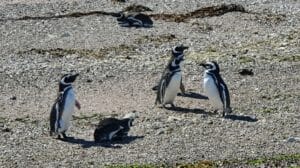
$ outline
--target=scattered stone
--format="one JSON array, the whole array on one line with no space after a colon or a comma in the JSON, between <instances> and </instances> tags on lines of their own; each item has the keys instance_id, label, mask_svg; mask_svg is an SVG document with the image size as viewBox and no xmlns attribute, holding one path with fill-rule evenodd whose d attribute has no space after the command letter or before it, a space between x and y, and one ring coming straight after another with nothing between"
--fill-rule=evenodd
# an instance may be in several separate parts
<instances>
[{"instance_id":1,"label":"scattered stone","mask_svg":"<svg viewBox=\"0 0 300 168\"><path fill-rule=\"evenodd\" d=\"M16 100L18 98L15 96L13 96L9 99L12 100Z\"/></svg>"},{"instance_id":2,"label":"scattered stone","mask_svg":"<svg viewBox=\"0 0 300 168\"><path fill-rule=\"evenodd\" d=\"M71 36L70 33L67 32L63 34L62 33L61 37L70 37Z\"/></svg>"},{"instance_id":3,"label":"scattered stone","mask_svg":"<svg viewBox=\"0 0 300 168\"><path fill-rule=\"evenodd\" d=\"M115 2L121 3L119 2L124 3L127 1L125 0L110 0L114 3L117 3Z\"/></svg>"},{"instance_id":4,"label":"scattered stone","mask_svg":"<svg viewBox=\"0 0 300 168\"><path fill-rule=\"evenodd\" d=\"M181 121L183 119L178 117L173 116L169 116L167 120L169 122L177 121Z\"/></svg>"},{"instance_id":5,"label":"scattered stone","mask_svg":"<svg viewBox=\"0 0 300 168\"><path fill-rule=\"evenodd\" d=\"M163 130L158 130L156 134L157 135L165 134L163 133L166 131Z\"/></svg>"},{"instance_id":6,"label":"scattered stone","mask_svg":"<svg viewBox=\"0 0 300 168\"><path fill-rule=\"evenodd\" d=\"M126 12L124 11L129 12L139 12L154 11L148 7L142 5L138 5L134 4L132 5L131 5L127 7L122 11Z\"/></svg>"},{"instance_id":7,"label":"scattered stone","mask_svg":"<svg viewBox=\"0 0 300 168\"><path fill-rule=\"evenodd\" d=\"M5 128L1 130L3 131L1 132L9 132L13 131L9 128Z\"/></svg>"},{"instance_id":8,"label":"scattered stone","mask_svg":"<svg viewBox=\"0 0 300 168\"><path fill-rule=\"evenodd\" d=\"M252 76L255 74L253 73L252 69L248 69L244 68L240 70L239 69L239 74L243 76L247 75Z\"/></svg>"}]
</instances>

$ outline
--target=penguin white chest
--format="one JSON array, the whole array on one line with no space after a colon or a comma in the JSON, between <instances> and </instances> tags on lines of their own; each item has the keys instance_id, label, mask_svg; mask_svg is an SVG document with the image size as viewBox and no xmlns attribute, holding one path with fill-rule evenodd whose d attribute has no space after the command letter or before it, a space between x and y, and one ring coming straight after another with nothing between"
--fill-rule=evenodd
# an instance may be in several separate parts
<instances>
[{"instance_id":1,"label":"penguin white chest","mask_svg":"<svg viewBox=\"0 0 300 168\"><path fill-rule=\"evenodd\" d=\"M220 96L219 91L213 77L209 75L205 74L204 77L203 85L204 91L210 102L213 106L219 109L221 109L223 108L223 104L221 99Z\"/></svg>"},{"instance_id":2,"label":"penguin white chest","mask_svg":"<svg viewBox=\"0 0 300 168\"><path fill-rule=\"evenodd\" d=\"M62 126L61 130L66 130L68 129L70 125L70 121L72 120L72 115L74 111L75 103L76 97L75 99L75 94L73 90L74 89L70 89L67 93L65 100L65 102L63 111L61 121L61 126Z\"/></svg>"},{"instance_id":3,"label":"penguin white chest","mask_svg":"<svg viewBox=\"0 0 300 168\"><path fill-rule=\"evenodd\" d=\"M169 84L166 88L164 97L163 101L164 100L163 104L168 104L173 103L174 100L177 95L177 94L180 90L181 76L181 72L176 72L171 78Z\"/></svg>"}]
</instances>

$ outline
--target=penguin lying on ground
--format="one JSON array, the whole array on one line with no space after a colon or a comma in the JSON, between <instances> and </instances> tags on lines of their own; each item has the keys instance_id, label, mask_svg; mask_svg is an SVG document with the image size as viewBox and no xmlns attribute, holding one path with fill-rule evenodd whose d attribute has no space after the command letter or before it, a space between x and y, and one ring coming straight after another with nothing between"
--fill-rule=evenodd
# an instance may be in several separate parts
<instances>
[{"instance_id":1,"label":"penguin lying on ground","mask_svg":"<svg viewBox=\"0 0 300 168\"><path fill-rule=\"evenodd\" d=\"M167 67L164 71L158 86L157 95L155 103L156 104L158 103L163 105L164 108L166 104L170 104L173 107L175 107L174 103L173 103L176 96L182 86L182 78L181 69L182 63L184 59L184 53L183 55L184 50L188 49L188 47L181 45L173 48L172 53L174 57L175 58L171 59L167 66ZM184 87L182 91L184 92Z\"/></svg>"},{"instance_id":2,"label":"penguin lying on ground","mask_svg":"<svg viewBox=\"0 0 300 168\"><path fill-rule=\"evenodd\" d=\"M123 119L110 118L106 118L100 121L96 128L94 132L94 139L96 143L113 141L114 140L121 140L125 137L127 136L131 126L133 126L133 123L135 116L131 115L130 116L126 115Z\"/></svg>"},{"instance_id":3,"label":"penguin lying on ground","mask_svg":"<svg viewBox=\"0 0 300 168\"><path fill-rule=\"evenodd\" d=\"M220 72L219 66L215 61L209 62L208 62L204 64L199 64L205 68L205 71L203 79L203 86L206 96L208 96L210 102L215 108L224 110L223 111L223 117L227 114L232 112L230 105L230 97L229 92L227 86L221 77L222 76L218 73Z\"/></svg>"},{"instance_id":4,"label":"penguin lying on ground","mask_svg":"<svg viewBox=\"0 0 300 168\"><path fill-rule=\"evenodd\" d=\"M148 28L153 26L153 22L149 16L145 14L141 13L137 13L125 14L122 12L121 12L116 15L117 16L117 20L120 26L123 27L144 27Z\"/></svg>"},{"instance_id":5,"label":"penguin lying on ground","mask_svg":"<svg viewBox=\"0 0 300 168\"><path fill-rule=\"evenodd\" d=\"M81 108L79 103L76 99L72 84L76 79L76 77L80 74L67 74L62 77L59 83L59 93L57 98L52 108L50 115L50 136L54 135L53 134L53 133L57 134L59 139L61 139L61 135L64 139L67 139L66 132L70 126L70 122L72 118L72 115L74 111L74 106L75 106L79 109Z\"/></svg>"}]
</instances>

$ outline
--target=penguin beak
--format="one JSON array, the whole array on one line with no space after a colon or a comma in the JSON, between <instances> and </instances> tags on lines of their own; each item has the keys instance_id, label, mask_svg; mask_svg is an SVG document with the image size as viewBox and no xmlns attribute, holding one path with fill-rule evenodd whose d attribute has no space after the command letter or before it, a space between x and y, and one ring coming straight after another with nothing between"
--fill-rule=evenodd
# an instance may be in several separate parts
<instances>
[{"instance_id":1,"label":"penguin beak","mask_svg":"<svg viewBox=\"0 0 300 168\"><path fill-rule=\"evenodd\" d=\"M79 73L77 73L71 76L69 77L71 78L69 78L71 82L74 82L76 79L78 75L79 77Z\"/></svg>"},{"instance_id":2,"label":"penguin beak","mask_svg":"<svg viewBox=\"0 0 300 168\"><path fill-rule=\"evenodd\" d=\"M203 66L206 70L207 64L203 63L202 63L200 63L200 66Z\"/></svg>"},{"instance_id":3,"label":"penguin beak","mask_svg":"<svg viewBox=\"0 0 300 168\"><path fill-rule=\"evenodd\" d=\"M183 51L188 49L190 47L186 46L182 46Z\"/></svg>"}]
</instances>

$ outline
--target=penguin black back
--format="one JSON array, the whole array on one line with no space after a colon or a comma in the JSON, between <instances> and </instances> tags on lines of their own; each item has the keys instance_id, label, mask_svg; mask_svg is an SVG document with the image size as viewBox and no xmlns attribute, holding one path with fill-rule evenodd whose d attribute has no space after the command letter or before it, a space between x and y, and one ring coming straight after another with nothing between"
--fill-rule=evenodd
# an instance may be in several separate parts
<instances>
[{"instance_id":1,"label":"penguin black back","mask_svg":"<svg viewBox=\"0 0 300 168\"><path fill-rule=\"evenodd\" d=\"M97 126L94 132L94 138L95 142L108 141L116 139L122 139L125 135L126 137L132 125L133 119L131 118L120 119L112 118L106 118L102 120L101 120Z\"/></svg>"}]
</instances>

